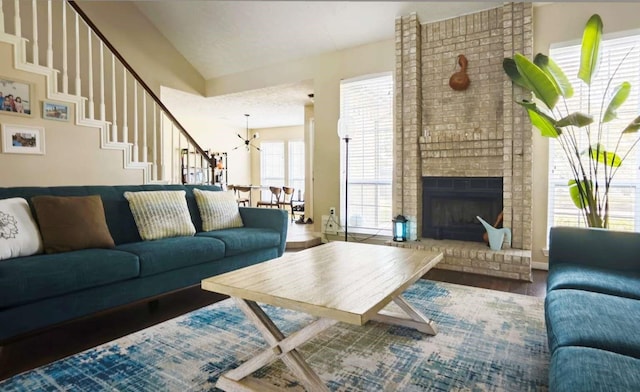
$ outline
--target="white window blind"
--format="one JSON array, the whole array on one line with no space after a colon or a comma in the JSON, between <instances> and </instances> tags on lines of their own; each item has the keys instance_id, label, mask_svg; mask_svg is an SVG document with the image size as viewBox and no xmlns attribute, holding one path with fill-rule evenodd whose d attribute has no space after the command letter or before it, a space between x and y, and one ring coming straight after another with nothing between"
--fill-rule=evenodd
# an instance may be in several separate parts
<instances>
[{"instance_id":1,"label":"white window blind","mask_svg":"<svg viewBox=\"0 0 640 392\"><path fill-rule=\"evenodd\" d=\"M295 193L293 196L294 200L304 200L305 182L305 145L304 141L291 141L287 144L289 145L288 162L288 186L295 188Z\"/></svg>"},{"instance_id":2,"label":"white window blind","mask_svg":"<svg viewBox=\"0 0 640 392\"><path fill-rule=\"evenodd\" d=\"M260 157L261 161L260 168L261 175L260 180L262 186L275 186L280 187L284 185L285 177L285 157L284 142L280 141L265 141L260 144ZM271 194L268 188L267 190L261 189L261 198L264 200L270 200Z\"/></svg>"},{"instance_id":3,"label":"white window blind","mask_svg":"<svg viewBox=\"0 0 640 392\"><path fill-rule=\"evenodd\" d=\"M631 35L626 37L602 40L601 63L591 85L591 97L596 97L589 103L586 98L589 86L577 78L580 61L580 44L554 48L550 52L550 57L562 68L574 87L574 98L567 100L568 113L577 111L588 112L587 105L591 105L591 112L596 119L601 117L601 100L610 78L615 73L605 103L605 110L615 86L626 80L633 86L630 94L624 105L617 111L618 118L604 125L604 137L602 142L607 150L614 151L620 132L637 116L640 100L640 35ZM637 148L624 161L614 178L609 192L610 208L610 229L638 232L640 228L640 200L638 167L639 163ZM561 225L566 226L586 226L584 219L571 200L567 184L569 179L573 178L562 148L554 139L550 139L548 227ZM622 156L636 139L637 135L631 134L623 137L617 154ZM588 142L584 132L576 132L583 139L578 142L586 148ZM623 65L616 71L617 67L630 50L632 50L625 60ZM604 185L604 176L597 181Z\"/></svg>"},{"instance_id":4,"label":"white window blind","mask_svg":"<svg viewBox=\"0 0 640 392\"><path fill-rule=\"evenodd\" d=\"M392 211L393 129L393 79L390 73L342 81L340 88L340 115L342 119L348 118L350 140L348 144L348 217L341 216L342 224L347 219L349 231L373 232L390 231L391 227ZM345 189L345 143L341 139L341 195L342 211L344 211Z\"/></svg>"}]
</instances>

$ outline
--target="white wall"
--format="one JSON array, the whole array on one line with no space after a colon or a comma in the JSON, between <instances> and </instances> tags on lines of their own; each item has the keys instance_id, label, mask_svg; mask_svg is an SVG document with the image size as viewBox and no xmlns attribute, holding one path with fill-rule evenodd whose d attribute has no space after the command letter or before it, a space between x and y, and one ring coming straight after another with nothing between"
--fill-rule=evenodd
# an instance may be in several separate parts
<instances>
[{"instance_id":1,"label":"white wall","mask_svg":"<svg viewBox=\"0 0 640 392\"><path fill-rule=\"evenodd\" d=\"M2 77L32 84L31 95L32 116L23 116L0 112L0 124L5 124L44 127L45 155L11 154L3 151L0 155L0 186L35 186L141 184L143 180L142 170L123 170L123 152L118 150L100 150L100 133L98 128L74 126L75 108L71 104L70 111L70 120L66 122L42 119L42 101L46 99L45 78L31 73L15 70L13 66L13 52L12 45L0 42L0 66Z\"/></svg>"},{"instance_id":2,"label":"white wall","mask_svg":"<svg viewBox=\"0 0 640 392\"><path fill-rule=\"evenodd\" d=\"M146 18L135 5L127 1L91 1L79 0L78 4L91 20L156 94L159 96L161 86L166 86L193 93L204 94L205 80L196 70L164 37Z\"/></svg>"},{"instance_id":3,"label":"white wall","mask_svg":"<svg viewBox=\"0 0 640 392\"><path fill-rule=\"evenodd\" d=\"M123 170L124 161L122 150L100 150L100 131L96 128L74 126L75 108L71 107L71 120L67 123L41 119L42 100L46 99L44 77L29 73L15 70L13 66L13 51L11 45L0 43L0 66L2 76L33 83L33 113L31 117L21 117L0 112L0 123L9 124L41 126L45 128L45 143L46 155L0 154L0 186L98 185L103 184L141 184L143 180L142 170ZM130 2L98 2L80 1L80 6L140 75L156 94L160 95L161 86L170 86L181 90L200 94L204 92L204 79L194 69ZM236 166L246 168L245 163ZM40 31L47 31L43 25ZM248 169L242 175L248 176Z\"/></svg>"},{"instance_id":4,"label":"white wall","mask_svg":"<svg viewBox=\"0 0 640 392\"><path fill-rule=\"evenodd\" d=\"M314 79L314 108L313 112L314 124L313 157L313 216L317 217L327 213L330 207L340 205L339 160L339 139L337 135L337 123L339 116L339 87L341 79L395 70L395 40L386 40L346 50L334 52L297 61L271 66L207 81L207 96L218 95L311 79ZM315 230L320 231L320 222L315 218Z\"/></svg>"},{"instance_id":5,"label":"white wall","mask_svg":"<svg viewBox=\"0 0 640 392\"><path fill-rule=\"evenodd\" d=\"M215 152L228 152L227 175L229 184L247 184L251 182L251 163L250 156L243 147L234 150L234 148L242 144L242 140L238 139L237 134L245 135L246 130L233 127L215 118L207 110L207 98L200 95L192 94L165 87L161 91L161 98L163 102L176 118L204 149L208 149ZM189 101L189 105L183 104Z\"/></svg>"}]
</instances>

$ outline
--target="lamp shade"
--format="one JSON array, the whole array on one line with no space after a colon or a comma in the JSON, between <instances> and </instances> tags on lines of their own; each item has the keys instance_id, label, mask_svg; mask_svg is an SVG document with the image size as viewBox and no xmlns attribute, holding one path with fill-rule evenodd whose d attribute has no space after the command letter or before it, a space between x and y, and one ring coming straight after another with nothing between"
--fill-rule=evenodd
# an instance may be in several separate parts
<instances>
[{"instance_id":1,"label":"lamp shade","mask_svg":"<svg viewBox=\"0 0 640 392\"><path fill-rule=\"evenodd\" d=\"M407 231L408 221L403 215L399 215L392 219L393 225L393 241L398 242L403 242L407 241Z\"/></svg>"},{"instance_id":2,"label":"lamp shade","mask_svg":"<svg viewBox=\"0 0 640 392\"><path fill-rule=\"evenodd\" d=\"M349 131L350 125L350 119L347 117L340 117L338 121L337 128L337 133L340 139L349 139L350 137Z\"/></svg>"}]
</instances>

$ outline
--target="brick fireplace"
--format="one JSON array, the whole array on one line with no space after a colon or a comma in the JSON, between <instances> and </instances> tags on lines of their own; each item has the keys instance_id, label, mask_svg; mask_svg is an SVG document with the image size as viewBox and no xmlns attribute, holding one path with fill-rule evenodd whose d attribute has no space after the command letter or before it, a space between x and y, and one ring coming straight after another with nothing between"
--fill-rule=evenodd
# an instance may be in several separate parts
<instances>
[{"instance_id":1,"label":"brick fireplace","mask_svg":"<svg viewBox=\"0 0 640 392\"><path fill-rule=\"evenodd\" d=\"M532 9L530 3L505 3L502 7L422 25L415 14L396 18L395 156L394 185L394 215L403 214L410 220L410 241L393 245L440 250L446 257L437 267L531 281L531 234L532 130L525 112L515 102L526 97L520 88L514 87L502 70L502 59L519 52L532 57ZM468 179L497 178L502 184L503 226L511 229L513 237L511 248L493 252L484 243L464 240L438 239L437 233L424 232L423 221L425 192L433 192L423 187L424 178L453 178ZM468 73L471 83L467 90L457 91L449 87L449 77L460 68L456 66L458 54L464 54L468 60ZM464 205L458 209L468 211L473 205ZM483 217L492 224L496 217Z\"/></svg>"}]
</instances>

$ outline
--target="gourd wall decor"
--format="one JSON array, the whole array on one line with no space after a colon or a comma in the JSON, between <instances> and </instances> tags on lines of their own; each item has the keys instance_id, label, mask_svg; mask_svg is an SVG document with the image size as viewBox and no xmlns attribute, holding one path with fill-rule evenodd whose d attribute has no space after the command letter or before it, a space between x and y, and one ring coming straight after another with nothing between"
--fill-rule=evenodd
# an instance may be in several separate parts
<instances>
[{"instance_id":1,"label":"gourd wall decor","mask_svg":"<svg viewBox=\"0 0 640 392\"><path fill-rule=\"evenodd\" d=\"M450 87L455 90L460 91L466 90L470 84L470 80L466 72L468 63L468 61L464 55L461 54L457 56L458 65L460 65L461 69L453 74L450 78L449 83Z\"/></svg>"}]
</instances>

